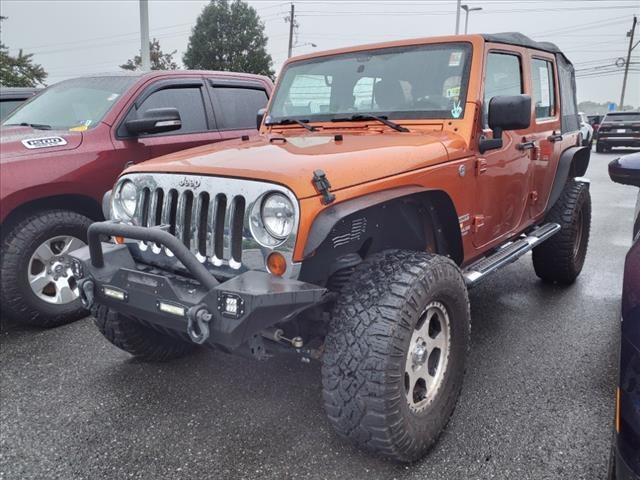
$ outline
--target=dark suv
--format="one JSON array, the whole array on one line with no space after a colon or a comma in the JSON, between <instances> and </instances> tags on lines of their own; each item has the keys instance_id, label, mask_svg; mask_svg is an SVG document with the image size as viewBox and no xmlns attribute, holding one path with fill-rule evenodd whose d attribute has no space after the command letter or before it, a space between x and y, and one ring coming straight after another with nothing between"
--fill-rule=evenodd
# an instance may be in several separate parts
<instances>
[{"instance_id":1,"label":"dark suv","mask_svg":"<svg viewBox=\"0 0 640 480\"><path fill-rule=\"evenodd\" d=\"M68 253L86 243L87 229L91 222L102 219L101 203L103 194L126 167L163 154L255 133L256 110L265 106L272 89L272 81L262 76L228 72L196 71L166 71L147 73L117 73L71 79L51 86L10 114L2 123L0 166L0 218L1 238L0 265L0 298L3 312L20 321L42 326L53 326L84 316L75 280L68 268Z\"/></svg>"},{"instance_id":2,"label":"dark suv","mask_svg":"<svg viewBox=\"0 0 640 480\"><path fill-rule=\"evenodd\" d=\"M640 480L640 193L638 198L633 231L633 244L626 257L623 287L619 386L617 390L616 402L615 431L609 480ZM609 174L614 182L640 187L640 152L613 160L609 165Z\"/></svg>"},{"instance_id":3,"label":"dark suv","mask_svg":"<svg viewBox=\"0 0 640 480\"><path fill-rule=\"evenodd\" d=\"M598 134L596 147L596 151L602 153L610 150L614 147L640 147L640 112L614 112L606 115L603 120L598 130Z\"/></svg>"}]
</instances>

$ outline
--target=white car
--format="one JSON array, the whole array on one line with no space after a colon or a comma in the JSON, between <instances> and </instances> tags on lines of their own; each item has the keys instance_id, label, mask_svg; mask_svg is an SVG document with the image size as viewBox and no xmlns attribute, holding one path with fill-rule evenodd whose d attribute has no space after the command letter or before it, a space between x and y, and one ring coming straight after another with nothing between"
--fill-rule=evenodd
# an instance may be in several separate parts
<instances>
[{"instance_id":1,"label":"white car","mask_svg":"<svg viewBox=\"0 0 640 480\"><path fill-rule=\"evenodd\" d=\"M586 116L583 112L579 112L580 122L580 129L582 141L582 145L591 147L593 143L593 127L590 125Z\"/></svg>"}]
</instances>

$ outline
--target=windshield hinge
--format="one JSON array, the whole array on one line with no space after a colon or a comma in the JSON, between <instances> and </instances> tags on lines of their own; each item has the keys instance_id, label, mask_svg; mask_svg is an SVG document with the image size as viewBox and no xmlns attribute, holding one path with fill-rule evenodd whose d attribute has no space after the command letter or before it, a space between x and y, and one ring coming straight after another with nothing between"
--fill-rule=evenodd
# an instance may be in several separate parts
<instances>
[{"instance_id":1,"label":"windshield hinge","mask_svg":"<svg viewBox=\"0 0 640 480\"><path fill-rule=\"evenodd\" d=\"M331 185L329 181L326 176L326 173L322 170L315 170L313 174L313 184L316 190L323 196L322 201L323 205L327 205L331 203L335 200L335 195L330 192Z\"/></svg>"}]
</instances>

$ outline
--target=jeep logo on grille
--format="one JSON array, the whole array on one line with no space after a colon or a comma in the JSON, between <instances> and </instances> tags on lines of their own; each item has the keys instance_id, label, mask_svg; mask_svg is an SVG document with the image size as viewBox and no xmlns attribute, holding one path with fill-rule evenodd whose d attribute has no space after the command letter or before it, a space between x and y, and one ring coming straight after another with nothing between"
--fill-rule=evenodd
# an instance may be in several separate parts
<instances>
[{"instance_id":1,"label":"jeep logo on grille","mask_svg":"<svg viewBox=\"0 0 640 480\"><path fill-rule=\"evenodd\" d=\"M181 187L187 187L195 189L199 188L199 187L201 183L199 179L192 179L185 177L184 178L183 177L179 183L180 188Z\"/></svg>"}]
</instances>

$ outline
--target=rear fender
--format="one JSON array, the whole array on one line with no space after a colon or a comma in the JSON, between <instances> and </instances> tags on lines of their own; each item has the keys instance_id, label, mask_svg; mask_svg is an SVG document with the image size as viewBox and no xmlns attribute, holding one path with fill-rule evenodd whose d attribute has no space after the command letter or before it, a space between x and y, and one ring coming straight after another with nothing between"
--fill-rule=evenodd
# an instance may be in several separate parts
<instances>
[{"instance_id":1,"label":"rear fender","mask_svg":"<svg viewBox=\"0 0 640 480\"><path fill-rule=\"evenodd\" d=\"M545 213L549 211L558 200L566 183L570 178L581 177L586 173L589 164L591 151L590 147L582 146L580 147L572 147L567 149L561 154L555 176Z\"/></svg>"}]
</instances>

